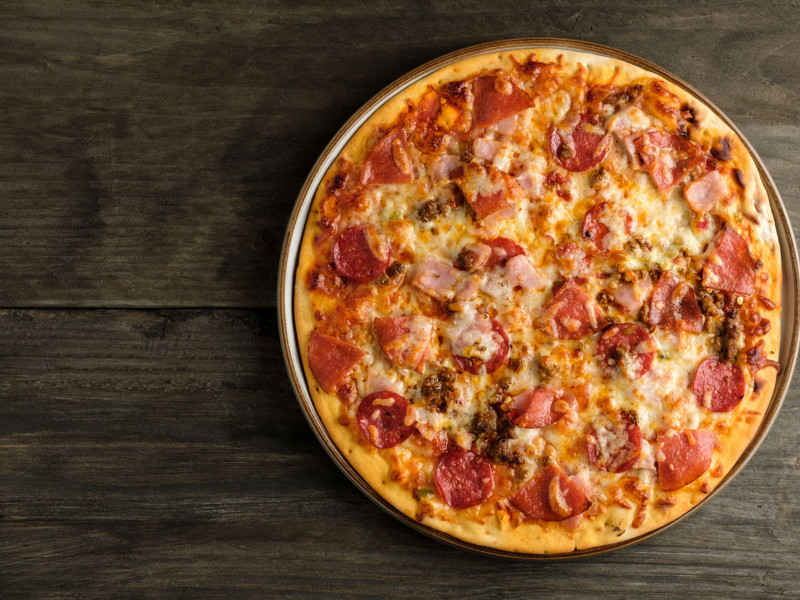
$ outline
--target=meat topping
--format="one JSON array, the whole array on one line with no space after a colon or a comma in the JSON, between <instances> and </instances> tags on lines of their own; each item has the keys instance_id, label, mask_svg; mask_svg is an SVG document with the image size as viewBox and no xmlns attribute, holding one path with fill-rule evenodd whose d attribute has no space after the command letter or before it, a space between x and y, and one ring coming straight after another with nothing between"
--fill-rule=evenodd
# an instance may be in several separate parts
<instances>
[{"instance_id":1,"label":"meat topping","mask_svg":"<svg viewBox=\"0 0 800 600\"><path fill-rule=\"evenodd\" d=\"M456 373L452 370L448 368L442 368L436 373L430 375L423 381L421 392L423 397L431 409L437 412L446 412L448 406L458 401L458 395L455 387Z\"/></svg>"}]
</instances>

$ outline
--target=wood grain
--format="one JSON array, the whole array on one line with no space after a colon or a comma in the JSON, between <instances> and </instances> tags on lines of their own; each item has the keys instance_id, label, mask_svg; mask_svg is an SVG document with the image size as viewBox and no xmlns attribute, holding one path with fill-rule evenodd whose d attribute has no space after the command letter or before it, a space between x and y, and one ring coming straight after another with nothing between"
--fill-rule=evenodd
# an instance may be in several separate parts
<instances>
[{"instance_id":1,"label":"wood grain","mask_svg":"<svg viewBox=\"0 0 800 600\"><path fill-rule=\"evenodd\" d=\"M0 236L0 306L210 306L271 307L275 305L276 264L286 221L308 169L334 132L360 104L401 74L444 53L483 41L520 36L562 36L609 44L653 60L700 88L734 119L764 157L785 196L798 197L798 180L793 163L798 135L800 41L795 32L800 10L788 2L761 2L758 9L739 3L678 4L657 2L537 3L535 9L511 10L481 2L440 3L362 2L339 4L296 2L199 2L191 4L131 2L110 4L56 0L46 3L27 2L0 9L0 78L0 194L4 208Z\"/></svg>"},{"instance_id":2,"label":"wood grain","mask_svg":"<svg viewBox=\"0 0 800 600\"><path fill-rule=\"evenodd\" d=\"M800 516L796 499L800 465L796 450L800 416L795 389L760 452L733 482L696 515L655 538L610 554L569 564L518 564L466 554L428 539L401 525L373 505L334 467L309 429L291 392L280 354L276 320L272 311L5 310L0 312L0 366L2 370L0 414L0 577L7 590L61 597L135 597L145 595L256 595L262 597L315 596L319 590L340 597L461 597L466 589L482 597L522 597L532 589L557 597L576 597L586 590L608 590L604 597L678 597L723 597L733 592L744 597L779 597L796 592L797 540L800 535Z\"/></svg>"},{"instance_id":3,"label":"wood grain","mask_svg":"<svg viewBox=\"0 0 800 600\"><path fill-rule=\"evenodd\" d=\"M797 597L800 560L800 389L795 383L770 434L743 473L694 516L652 539L614 553L563 564L523 564L469 555L428 539L394 521L367 500L335 467L311 432L293 396L280 353L274 305L278 257L285 224L306 174L328 140L358 106L404 72L449 51L489 40L527 36L561 36L608 44L655 61L704 91L746 133L774 176L798 233L800 200L797 140L800 136L800 9L793 2L540 2L530 6L477 2L358 1L330 3L269 0L71 2L6 1L0 8L0 303L0 367L0 598L314 597L491 598L774 598Z\"/></svg>"}]
</instances>

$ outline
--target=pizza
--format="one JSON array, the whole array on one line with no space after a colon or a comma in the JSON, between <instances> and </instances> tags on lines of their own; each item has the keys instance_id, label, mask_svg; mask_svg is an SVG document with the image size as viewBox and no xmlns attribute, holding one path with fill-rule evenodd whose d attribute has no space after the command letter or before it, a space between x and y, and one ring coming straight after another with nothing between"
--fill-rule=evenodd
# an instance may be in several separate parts
<instances>
[{"instance_id":1,"label":"pizza","mask_svg":"<svg viewBox=\"0 0 800 600\"><path fill-rule=\"evenodd\" d=\"M395 508L425 525L473 544L519 553L558 554L608 545L643 535L685 514L721 482L756 435L775 386L780 337L781 255L768 196L747 146L711 109L682 88L636 66L607 56L556 49L532 49L481 54L443 67L391 97L352 136L321 181L306 223L294 282L295 326L311 398L330 437L365 481Z\"/></svg>"}]
</instances>

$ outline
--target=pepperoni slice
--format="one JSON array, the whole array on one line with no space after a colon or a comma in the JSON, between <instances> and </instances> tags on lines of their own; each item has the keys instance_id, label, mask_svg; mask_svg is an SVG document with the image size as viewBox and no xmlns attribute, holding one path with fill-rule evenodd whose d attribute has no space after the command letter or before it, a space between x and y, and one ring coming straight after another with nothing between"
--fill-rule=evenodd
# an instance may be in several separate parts
<instances>
[{"instance_id":1,"label":"pepperoni slice","mask_svg":"<svg viewBox=\"0 0 800 600\"><path fill-rule=\"evenodd\" d=\"M491 247L492 251L484 266L487 269L497 266L504 266L509 259L519 255L524 255L526 250L516 242L508 238L499 237L483 242Z\"/></svg>"},{"instance_id":2,"label":"pepperoni slice","mask_svg":"<svg viewBox=\"0 0 800 600\"><path fill-rule=\"evenodd\" d=\"M550 150L554 158L561 166L570 171L577 172L584 171L595 166L601 162L608 151L610 138L598 126L596 117L586 114L582 114L573 128L567 121L551 129L549 137Z\"/></svg>"},{"instance_id":3,"label":"pepperoni slice","mask_svg":"<svg viewBox=\"0 0 800 600\"><path fill-rule=\"evenodd\" d=\"M713 412L728 412L734 409L744 397L746 385L744 376L741 369L736 365L730 363L722 362L718 357L712 357L704 360L697 368L692 384L692 390L699 404Z\"/></svg>"},{"instance_id":4,"label":"pepperoni slice","mask_svg":"<svg viewBox=\"0 0 800 600\"><path fill-rule=\"evenodd\" d=\"M539 387L534 390L527 390L515 396L512 410L518 414L512 418L512 422L519 427L528 428L539 428L548 426L556 422L563 417L565 413L555 409L556 394L552 389L545 387Z\"/></svg>"},{"instance_id":5,"label":"pepperoni slice","mask_svg":"<svg viewBox=\"0 0 800 600\"><path fill-rule=\"evenodd\" d=\"M588 509L591 504L585 493L555 465L551 465L540 471L509 499L512 504L530 517L546 521L561 521L582 513Z\"/></svg>"},{"instance_id":6,"label":"pepperoni slice","mask_svg":"<svg viewBox=\"0 0 800 600\"><path fill-rule=\"evenodd\" d=\"M598 468L606 471L619 473L630 469L637 461L641 455L642 438L640 429L635 420L629 413L620 412L609 416L605 416L595 421L586 436L586 450L589 460Z\"/></svg>"},{"instance_id":7,"label":"pepperoni slice","mask_svg":"<svg viewBox=\"0 0 800 600\"><path fill-rule=\"evenodd\" d=\"M374 279L384 272L391 262L391 251L390 244L385 241L376 227L368 224L359 224L345 230L335 240L332 251L333 261L337 271L347 279L357 282L368 282Z\"/></svg>"},{"instance_id":8,"label":"pepperoni slice","mask_svg":"<svg viewBox=\"0 0 800 600\"><path fill-rule=\"evenodd\" d=\"M521 187L514 177L492 166L484 166L477 163L468 163L464 168L464 175L454 180L479 219L483 219L498 211L511 206L522 198L523 194Z\"/></svg>"},{"instance_id":9,"label":"pepperoni slice","mask_svg":"<svg viewBox=\"0 0 800 600\"><path fill-rule=\"evenodd\" d=\"M364 185L395 184L408 184L413 182L414 178L413 166L406 149L407 141L405 132L401 129L394 129L381 138L372 148L366 156L360 182Z\"/></svg>"},{"instance_id":10,"label":"pepperoni slice","mask_svg":"<svg viewBox=\"0 0 800 600\"><path fill-rule=\"evenodd\" d=\"M366 353L356 346L313 330L310 335L308 349L308 362L312 374L324 391L328 393L333 393L338 385L347 376Z\"/></svg>"},{"instance_id":11,"label":"pepperoni slice","mask_svg":"<svg viewBox=\"0 0 800 600\"><path fill-rule=\"evenodd\" d=\"M491 373L500 368L508 358L510 350L510 341L508 335L500 323L491 319L490 328L486 326L482 318L478 317L473 324L464 331L454 343L452 357L459 369L472 374ZM480 352L490 343L494 345L494 353L487 359L476 356L466 356L462 354L465 348L473 348Z\"/></svg>"},{"instance_id":12,"label":"pepperoni slice","mask_svg":"<svg viewBox=\"0 0 800 600\"><path fill-rule=\"evenodd\" d=\"M654 356L652 341L646 330L634 323L624 323L610 326L603 333L598 341L597 350L603 370L608 373L612 372L616 369L620 369L628 378L639 378L650 370Z\"/></svg>"},{"instance_id":13,"label":"pepperoni slice","mask_svg":"<svg viewBox=\"0 0 800 600\"><path fill-rule=\"evenodd\" d=\"M666 491L676 490L699 478L709 468L716 441L716 433L706 430L687 430L682 431L670 430L663 430L658 433L656 457L658 464L658 475L661 488Z\"/></svg>"},{"instance_id":14,"label":"pepperoni slice","mask_svg":"<svg viewBox=\"0 0 800 600\"><path fill-rule=\"evenodd\" d=\"M548 321L548 332L557 339L580 339L592 332L599 330L606 326L606 321L597 305L579 286L574 279L570 278L558 289L548 304L545 310Z\"/></svg>"},{"instance_id":15,"label":"pepperoni slice","mask_svg":"<svg viewBox=\"0 0 800 600\"><path fill-rule=\"evenodd\" d=\"M458 509L467 508L484 502L490 495L494 486L493 470L489 462L470 451L466 451L459 447L455 447L442 455L438 460L435 471L435 482L440 495L446 504Z\"/></svg>"},{"instance_id":16,"label":"pepperoni slice","mask_svg":"<svg viewBox=\"0 0 800 600\"><path fill-rule=\"evenodd\" d=\"M411 434L414 429L414 419L410 414L408 401L403 397L393 392L387 390L373 393L363 399L357 410L356 418L359 429L364 438L378 448L389 448L404 442Z\"/></svg>"},{"instance_id":17,"label":"pepperoni slice","mask_svg":"<svg viewBox=\"0 0 800 600\"><path fill-rule=\"evenodd\" d=\"M703 268L702 284L707 288L750 295L754 292L756 271L754 262L749 253L747 242L732 228L726 224Z\"/></svg>"},{"instance_id":18,"label":"pepperoni slice","mask_svg":"<svg viewBox=\"0 0 800 600\"><path fill-rule=\"evenodd\" d=\"M434 330L433 319L423 316L402 316L398 317L379 317L374 319L374 328L377 340L381 348L388 358L397 366L412 368L418 372L422 373L430 346L431 337Z\"/></svg>"},{"instance_id":19,"label":"pepperoni slice","mask_svg":"<svg viewBox=\"0 0 800 600\"><path fill-rule=\"evenodd\" d=\"M634 136L630 141L640 161L649 172L656 186L663 192L667 192L683 179L691 170L705 162L705 157L700 149L694 142L678 135L672 135L658 129L653 129Z\"/></svg>"},{"instance_id":20,"label":"pepperoni slice","mask_svg":"<svg viewBox=\"0 0 800 600\"><path fill-rule=\"evenodd\" d=\"M505 78L487 75L476 78L473 82L474 110L474 122L479 127L484 127L496 123L533 106L533 101L523 90Z\"/></svg>"},{"instance_id":21,"label":"pepperoni slice","mask_svg":"<svg viewBox=\"0 0 800 600\"><path fill-rule=\"evenodd\" d=\"M669 330L675 329L697 333L702 332L703 318L695 294L691 287L671 272L663 271L654 289L650 303L649 320L653 326Z\"/></svg>"}]
</instances>

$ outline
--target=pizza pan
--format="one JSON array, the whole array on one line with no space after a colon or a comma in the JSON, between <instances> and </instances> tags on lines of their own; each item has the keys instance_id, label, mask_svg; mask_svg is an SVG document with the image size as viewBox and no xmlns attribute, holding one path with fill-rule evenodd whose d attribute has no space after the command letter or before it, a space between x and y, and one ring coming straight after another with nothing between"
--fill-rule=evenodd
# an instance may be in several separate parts
<instances>
[{"instance_id":1,"label":"pizza pan","mask_svg":"<svg viewBox=\"0 0 800 600\"><path fill-rule=\"evenodd\" d=\"M726 115L695 88L666 70L648 61L623 51L593 43L559 38L520 38L492 42L462 49L433 60L402 76L374 96L349 119L328 144L312 168L298 196L287 227L281 253L278 290L278 305L281 345L291 382L301 407L316 436L332 459L350 480L369 498L387 512L410 527L433 538L459 548L493 556L532 560L552 560L599 554L635 543L666 529L695 511L723 488L742 468L757 449L775 420L788 389L795 364L800 336L800 282L797 250L786 210L776 186L760 158L751 145ZM293 316L295 275L304 228L315 193L324 175L350 138L372 114L388 100L409 86L439 69L462 60L485 54L505 51L544 48L574 50L622 60L652 72L689 92L714 112L740 137L752 156L769 197L780 245L783 274L781 336L779 360L781 366L771 400L758 431L738 460L715 488L700 502L678 518L644 534L621 542L561 554L532 554L500 550L466 542L422 524L400 512L368 485L355 469L351 466L328 434L313 404L303 369Z\"/></svg>"}]
</instances>

